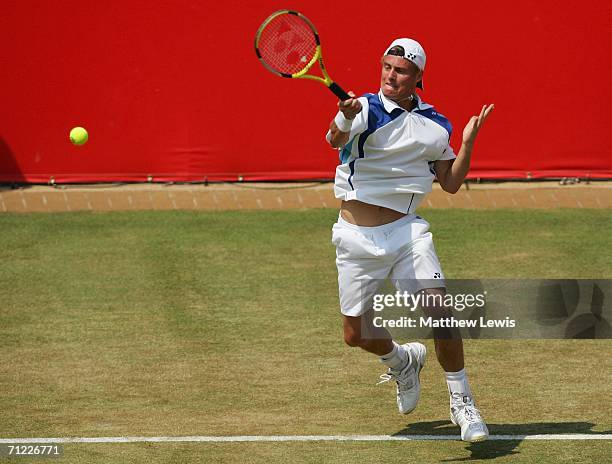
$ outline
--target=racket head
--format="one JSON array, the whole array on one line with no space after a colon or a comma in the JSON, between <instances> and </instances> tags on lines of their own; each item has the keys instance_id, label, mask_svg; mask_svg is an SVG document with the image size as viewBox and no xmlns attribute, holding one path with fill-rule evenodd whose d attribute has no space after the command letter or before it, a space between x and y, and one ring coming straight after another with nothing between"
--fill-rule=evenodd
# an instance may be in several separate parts
<instances>
[{"instance_id":1,"label":"racket head","mask_svg":"<svg viewBox=\"0 0 612 464\"><path fill-rule=\"evenodd\" d=\"M282 77L290 78L303 76L320 56L320 42L318 33L311 21L299 12L291 10L279 10L270 15L260 26L255 37L255 50L258 58L268 70Z\"/></svg>"}]
</instances>

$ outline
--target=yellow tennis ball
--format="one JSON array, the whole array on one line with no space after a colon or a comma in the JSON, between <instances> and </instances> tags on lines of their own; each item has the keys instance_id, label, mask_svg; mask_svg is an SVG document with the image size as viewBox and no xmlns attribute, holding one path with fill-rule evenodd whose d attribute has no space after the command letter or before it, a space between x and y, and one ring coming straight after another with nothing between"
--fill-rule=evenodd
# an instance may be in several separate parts
<instances>
[{"instance_id":1,"label":"yellow tennis ball","mask_svg":"<svg viewBox=\"0 0 612 464\"><path fill-rule=\"evenodd\" d=\"M88 140L88 132L82 127L74 127L70 132L69 138L71 142L75 145L81 145L85 144Z\"/></svg>"}]
</instances>

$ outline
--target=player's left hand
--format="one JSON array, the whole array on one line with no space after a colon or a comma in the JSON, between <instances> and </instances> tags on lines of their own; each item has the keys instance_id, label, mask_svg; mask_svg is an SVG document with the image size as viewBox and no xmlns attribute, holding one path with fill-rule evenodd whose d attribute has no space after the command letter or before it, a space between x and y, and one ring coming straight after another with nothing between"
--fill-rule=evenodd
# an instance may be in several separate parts
<instances>
[{"instance_id":1,"label":"player's left hand","mask_svg":"<svg viewBox=\"0 0 612 464\"><path fill-rule=\"evenodd\" d=\"M464 129L463 134L463 144L471 147L474 143L477 135L480 129L484 123L490 113L494 108L494 103L489 105L483 105L482 109L479 116L472 116L470 120Z\"/></svg>"}]
</instances>

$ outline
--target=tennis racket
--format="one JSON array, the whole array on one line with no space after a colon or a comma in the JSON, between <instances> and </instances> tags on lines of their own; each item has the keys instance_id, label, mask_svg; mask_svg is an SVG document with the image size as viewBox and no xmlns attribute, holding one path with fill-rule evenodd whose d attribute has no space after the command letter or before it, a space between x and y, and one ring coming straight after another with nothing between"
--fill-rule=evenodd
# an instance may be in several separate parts
<instances>
[{"instance_id":1,"label":"tennis racket","mask_svg":"<svg viewBox=\"0 0 612 464\"><path fill-rule=\"evenodd\" d=\"M255 36L255 51L259 59L268 70L282 77L311 79L322 83L330 89L340 100L344 101L351 98L344 90L329 77L324 65L318 33L312 22L299 12L288 10L280 10L269 16L260 26ZM307 73L317 60L323 77Z\"/></svg>"}]
</instances>

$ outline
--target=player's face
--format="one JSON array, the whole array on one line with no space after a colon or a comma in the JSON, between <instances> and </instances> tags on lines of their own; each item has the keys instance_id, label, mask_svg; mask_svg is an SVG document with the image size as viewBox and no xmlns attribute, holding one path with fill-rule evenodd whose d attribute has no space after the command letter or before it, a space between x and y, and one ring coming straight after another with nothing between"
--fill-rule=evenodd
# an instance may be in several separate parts
<instances>
[{"instance_id":1,"label":"player's face","mask_svg":"<svg viewBox=\"0 0 612 464\"><path fill-rule=\"evenodd\" d=\"M381 88L384 95L391 100L398 101L405 99L415 92L416 85L421 79L422 73L415 64L404 58L397 56L389 55L385 55L382 59Z\"/></svg>"}]
</instances>

